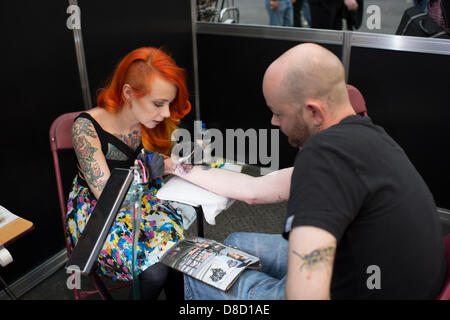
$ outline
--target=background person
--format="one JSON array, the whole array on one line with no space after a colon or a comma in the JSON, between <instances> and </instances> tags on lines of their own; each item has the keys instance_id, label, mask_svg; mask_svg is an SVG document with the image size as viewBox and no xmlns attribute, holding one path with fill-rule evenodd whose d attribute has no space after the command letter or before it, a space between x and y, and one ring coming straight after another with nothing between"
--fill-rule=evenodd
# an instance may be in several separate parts
<instances>
[{"instance_id":1,"label":"background person","mask_svg":"<svg viewBox=\"0 0 450 320\"><path fill-rule=\"evenodd\" d=\"M302 17L302 15L305 20L306 24L307 27L311 27L311 17L310 13L309 4L307 0L295 0L293 3L293 26L296 27L302 27L306 25L303 25Z\"/></svg>"},{"instance_id":2,"label":"background person","mask_svg":"<svg viewBox=\"0 0 450 320\"><path fill-rule=\"evenodd\" d=\"M309 3L311 18L311 27L314 28L325 29L338 30L342 30L343 24L342 22L344 10L344 5L350 11L356 11L358 8L358 4L356 0L307 0Z\"/></svg>"},{"instance_id":3,"label":"background person","mask_svg":"<svg viewBox=\"0 0 450 320\"><path fill-rule=\"evenodd\" d=\"M450 0L430 0L428 3L428 13L431 18L443 29L448 33L450 34Z\"/></svg>"},{"instance_id":4,"label":"background person","mask_svg":"<svg viewBox=\"0 0 450 320\"><path fill-rule=\"evenodd\" d=\"M414 5L419 6L422 10L423 11L425 12L427 9L427 7L428 3L427 5L428 0L414 0Z\"/></svg>"},{"instance_id":5,"label":"background person","mask_svg":"<svg viewBox=\"0 0 450 320\"><path fill-rule=\"evenodd\" d=\"M292 0L266 0L266 9L268 13L269 17L269 24L273 26L284 26L293 27L293 11Z\"/></svg>"}]
</instances>

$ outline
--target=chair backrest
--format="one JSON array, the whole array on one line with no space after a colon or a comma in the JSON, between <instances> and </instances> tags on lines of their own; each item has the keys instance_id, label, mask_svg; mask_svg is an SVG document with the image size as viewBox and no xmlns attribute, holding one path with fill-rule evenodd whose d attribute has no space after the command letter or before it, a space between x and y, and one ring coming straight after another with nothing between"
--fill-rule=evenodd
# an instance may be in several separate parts
<instances>
[{"instance_id":1,"label":"chair backrest","mask_svg":"<svg viewBox=\"0 0 450 320\"><path fill-rule=\"evenodd\" d=\"M445 283L443 288L438 298L438 300L450 300L450 234L448 234L444 239L445 253L447 264L447 273Z\"/></svg>"},{"instance_id":2,"label":"chair backrest","mask_svg":"<svg viewBox=\"0 0 450 320\"><path fill-rule=\"evenodd\" d=\"M350 101L356 113L359 114L363 116L368 116L367 109L364 97L363 96L359 90L355 87L351 85L347 84L347 88L349 96Z\"/></svg>"},{"instance_id":3,"label":"chair backrest","mask_svg":"<svg viewBox=\"0 0 450 320\"><path fill-rule=\"evenodd\" d=\"M57 186L60 210L66 244L67 253L69 257L72 250L72 246L66 235L66 201L64 195L61 173L59 161L58 152L60 150L73 148L71 136L71 130L74 120L82 111L78 111L64 114L56 118L51 125L49 133L50 147L52 153L55 173Z\"/></svg>"}]
</instances>

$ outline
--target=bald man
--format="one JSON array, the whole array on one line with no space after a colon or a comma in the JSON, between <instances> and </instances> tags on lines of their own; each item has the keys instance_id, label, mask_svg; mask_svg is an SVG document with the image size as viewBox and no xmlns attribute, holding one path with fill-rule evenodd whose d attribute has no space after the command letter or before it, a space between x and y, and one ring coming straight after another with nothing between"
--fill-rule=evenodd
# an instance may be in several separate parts
<instances>
[{"instance_id":1,"label":"bald man","mask_svg":"<svg viewBox=\"0 0 450 320\"><path fill-rule=\"evenodd\" d=\"M263 78L263 94L272 113L272 124L280 127L292 146L299 149L294 166L260 178L255 178L218 169L204 170L194 166L184 172L180 169L177 174L205 188L226 196L251 203L267 203L288 200L286 224L283 235L247 233L234 233L224 242L261 258L263 268L259 271L246 270L227 293L185 276L185 298L190 299L428 299L436 299L443 284L446 270L441 230L432 194L399 145L380 127L373 124L370 118L356 115L350 103L345 83L344 69L339 59L323 47L313 44L303 44L290 49L269 66Z\"/></svg>"}]
</instances>

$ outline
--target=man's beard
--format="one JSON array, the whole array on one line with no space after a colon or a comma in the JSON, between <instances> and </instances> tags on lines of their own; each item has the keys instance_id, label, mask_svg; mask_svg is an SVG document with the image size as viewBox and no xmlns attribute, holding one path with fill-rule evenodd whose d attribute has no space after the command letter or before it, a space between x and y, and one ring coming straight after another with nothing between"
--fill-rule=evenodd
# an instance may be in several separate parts
<instances>
[{"instance_id":1,"label":"man's beard","mask_svg":"<svg viewBox=\"0 0 450 320\"><path fill-rule=\"evenodd\" d=\"M306 123L303 119L303 117L299 118L292 130L294 134L290 135L288 135L288 141L290 145L296 148L302 147L303 145L311 136L319 131L317 127L317 131L313 128L309 128Z\"/></svg>"}]
</instances>

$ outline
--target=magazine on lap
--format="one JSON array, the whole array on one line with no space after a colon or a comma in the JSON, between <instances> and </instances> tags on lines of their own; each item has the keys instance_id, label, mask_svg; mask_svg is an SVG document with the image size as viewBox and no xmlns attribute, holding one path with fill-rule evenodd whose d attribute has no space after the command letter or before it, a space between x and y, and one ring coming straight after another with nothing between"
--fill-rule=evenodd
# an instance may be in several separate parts
<instances>
[{"instance_id":1,"label":"magazine on lap","mask_svg":"<svg viewBox=\"0 0 450 320\"><path fill-rule=\"evenodd\" d=\"M223 244L213 240L206 239L199 237L193 237L183 240L176 244L163 255L160 262L168 266L221 290L228 291L243 271L247 269L259 269L261 266L259 258L232 247Z\"/></svg>"}]
</instances>

